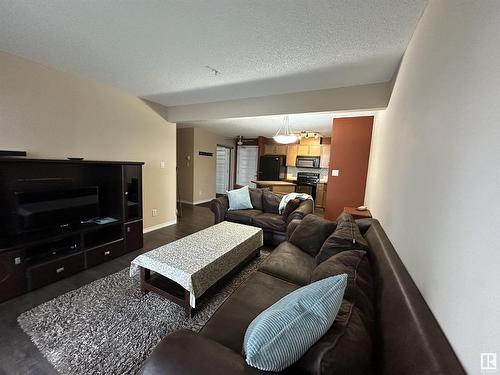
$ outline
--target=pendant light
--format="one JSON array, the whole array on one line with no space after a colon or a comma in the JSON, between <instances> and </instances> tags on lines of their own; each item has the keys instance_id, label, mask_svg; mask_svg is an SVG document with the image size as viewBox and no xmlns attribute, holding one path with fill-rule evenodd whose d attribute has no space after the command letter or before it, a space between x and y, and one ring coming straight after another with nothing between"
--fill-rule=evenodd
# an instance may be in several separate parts
<instances>
[{"instance_id":1,"label":"pendant light","mask_svg":"<svg viewBox=\"0 0 500 375\"><path fill-rule=\"evenodd\" d=\"M277 143L284 144L288 144L296 142L298 138L297 137L296 135L292 133L289 122L289 116L284 116L282 125L277 132L273 138Z\"/></svg>"}]
</instances>

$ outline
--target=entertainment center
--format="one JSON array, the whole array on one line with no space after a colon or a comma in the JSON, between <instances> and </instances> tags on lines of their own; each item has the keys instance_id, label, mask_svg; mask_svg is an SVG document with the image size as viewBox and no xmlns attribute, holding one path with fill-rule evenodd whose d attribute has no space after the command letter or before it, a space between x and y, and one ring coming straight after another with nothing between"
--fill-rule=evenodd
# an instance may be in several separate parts
<instances>
[{"instance_id":1,"label":"entertainment center","mask_svg":"<svg viewBox=\"0 0 500 375\"><path fill-rule=\"evenodd\" d=\"M34 159L5 157L0 160L0 302L38 288L132 251L143 248L142 197L142 162Z\"/></svg>"}]
</instances>

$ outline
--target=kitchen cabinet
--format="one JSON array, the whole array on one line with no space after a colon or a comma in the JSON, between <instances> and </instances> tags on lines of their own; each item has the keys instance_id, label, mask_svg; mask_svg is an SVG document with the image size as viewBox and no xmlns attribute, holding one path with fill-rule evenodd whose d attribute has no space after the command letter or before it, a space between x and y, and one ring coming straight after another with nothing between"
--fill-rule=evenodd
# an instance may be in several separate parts
<instances>
[{"instance_id":1,"label":"kitchen cabinet","mask_svg":"<svg viewBox=\"0 0 500 375\"><path fill-rule=\"evenodd\" d=\"M300 144L307 145L319 145L321 142L321 138L317 138L311 137L309 138L301 138L300 140Z\"/></svg>"},{"instance_id":2,"label":"kitchen cabinet","mask_svg":"<svg viewBox=\"0 0 500 375\"><path fill-rule=\"evenodd\" d=\"M309 145L305 144L299 144L298 147L298 155L301 156L309 156Z\"/></svg>"},{"instance_id":3,"label":"kitchen cabinet","mask_svg":"<svg viewBox=\"0 0 500 375\"><path fill-rule=\"evenodd\" d=\"M321 154L321 145L317 144L313 145L309 145L309 152L308 156L320 156Z\"/></svg>"},{"instance_id":4,"label":"kitchen cabinet","mask_svg":"<svg viewBox=\"0 0 500 375\"><path fill-rule=\"evenodd\" d=\"M316 192L315 207L319 207L321 208L325 207L325 203L326 195L327 184L323 183L318 183L317 186Z\"/></svg>"},{"instance_id":5,"label":"kitchen cabinet","mask_svg":"<svg viewBox=\"0 0 500 375\"><path fill-rule=\"evenodd\" d=\"M296 165L296 158L298 154L298 145L296 144L292 144L294 145L289 145L288 144L286 156L287 154L286 162L286 166L291 167L295 167Z\"/></svg>"},{"instance_id":6,"label":"kitchen cabinet","mask_svg":"<svg viewBox=\"0 0 500 375\"><path fill-rule=\"evenodd\" d=\"M299 144L297 150L297 155L300 156L320 156L321 154L321 145L317 144Z\"/></svg>"},{"instance_id":7,"label":"kitchen cabinet","mask_svg":"<svg viewBox=\"0 0 500 375\"><path fill-rule=\"evenodd\" d=\"M321 145L320 162L320 168L329 168L330 156L331 146L328 144L323 144Z\"/></svg>"},{"instance_id":8,"label":"kitchen cabinet","mask_svg":"<svg viewBox=\"0 0 500 375\"><path fill-rule=\"evenodd\" d=\"M264 154L269 155L286 155L287 153L287 147L286 145L266 144L264 147Z\"/></svg>"}]
</instances>

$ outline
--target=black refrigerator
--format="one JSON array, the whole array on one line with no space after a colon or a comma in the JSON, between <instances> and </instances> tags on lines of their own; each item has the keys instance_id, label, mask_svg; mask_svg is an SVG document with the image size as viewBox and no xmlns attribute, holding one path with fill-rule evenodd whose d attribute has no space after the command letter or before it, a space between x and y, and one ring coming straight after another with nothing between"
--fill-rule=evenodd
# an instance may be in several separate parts
<instances>
[{"instance_id":1,"label":"black refrigerator","mask_svg":"<svg viewBox=\"0 0 500 375\"><path fill-rule=\"evenodd\" d=\"M285 179L286 175L285 156L277 155L264 155L260 157L258 177L259 180L270 181L277 181Z\"/></svg>"}]
</instances>

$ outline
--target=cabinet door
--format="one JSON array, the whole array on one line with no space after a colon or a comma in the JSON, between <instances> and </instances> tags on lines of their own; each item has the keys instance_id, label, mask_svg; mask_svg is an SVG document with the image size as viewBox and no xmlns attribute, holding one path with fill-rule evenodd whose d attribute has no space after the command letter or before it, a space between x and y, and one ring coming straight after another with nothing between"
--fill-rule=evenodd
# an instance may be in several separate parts
<instances>
[{"instance_id":1,"label":"cabinet door","mask_svg":"<svg viewBox=\"0 0 500 375\"><path fill-rule=\"evenodd\" d=\"M29 281L29 286L30 290L36 289L46 285L70 276L76 273L83 271L85 267L85 258L83 253L79 253L47 262L34 266L28 268L27 273L27 277Z\"/></svg>"},{"instance_id":2,"label":"cabinet door","mask_svg":"<svg viewBox=\"0 0 500 375\"><path fill-rule=\"evenodd\" d=\"M124 198L125 206L125 220L137 219L142 218L142 195L141 172L141 166L137 165L124 165L124 188L125 200Z\"/></svg>"},{"instance_id":3,"label":"cabinet door","mask_svg":"<svg viewBox=\"0 0 500 375\"><path fill-rule=\"evenodd\" d=\"M26 278L25 271L26 271L24 250L18 250L0 254L0 302L1 302L19 295L26 292Z\"/></svg>"},{"instance_id":4,"label":"cabinet door","mask_svg":"<svg viewBox=\"0 0 500 375\"><path fill-rule=\"evenodd\" d=\"M299 144L298 147L298 156L309 156L309 145Z\"/></svg>"},{"instance_id":5,"label":"cabinet door","mask_svg":"<svg viewBox=\"0 0 500 375\"><path fill-rule=\"evenodd\" d=\"M143 247L143 224L142 220L141 220L125 224L125 251L128 252L132 251L137 250Z\"/></svg>"},{"instance_id":6,"label":"cabinet door","mask_svg":"<svg viewBox=\"0 0 500 375\"><path fill-rule=\"evenodd\" d=\"M317 186L315 203L315 207L323 207L323 203L325 194L324 184L318 184Z\"/></svg>"},{"instance_id":7,"label":"cabinet door","mask_svg":"<svg viewBox=\"0 0 500 375\"><path fill-rule=\"evenodd\" d=\"M309 145L309 156L320 156L321 154L321 145Z\"/></svg>"},{"instance_id":8,"label":"cabinet door","mask_svg":"<svg viewBox=\"0 0 500 375\"><path fill-rule=\"evenodd\" d=\"M292 145L289 145L287 148L287 152L286 165L289 166L295 167L296 165L296 160L298 149L298 145L296 144Z\"/></svg>"},{"instance_id":9,"label":"cabinet door","mask_svg":"<svg viewBox=\"0 0 500 375\"><path fill-rule=\"evenodd\" d=\"M275 146L276 150L276 154L279 155L286 155L287 153L287 146L285 145L277 145Z\"/></svg>"},{"instance_id":10,"label":"cabinet door","mask_svg":"<svg viewBox=\"0 0 500 375\"><path fill-rule=\"evenodd\" d=\"M320 165L320 168L329 168L330 154L330 145L321 145Z\"/></svg>"},{"instance_id":11,"label":"cabinet door","mask_svg":"<svg viewBox=\"0 0 500 375\"><path fill-rule=\"evenodd\" d=\"M271 144L266 144L264 148L264 154L269 155L275 155L276 153L276 146Z\"/></svg>"}]
</instances>

